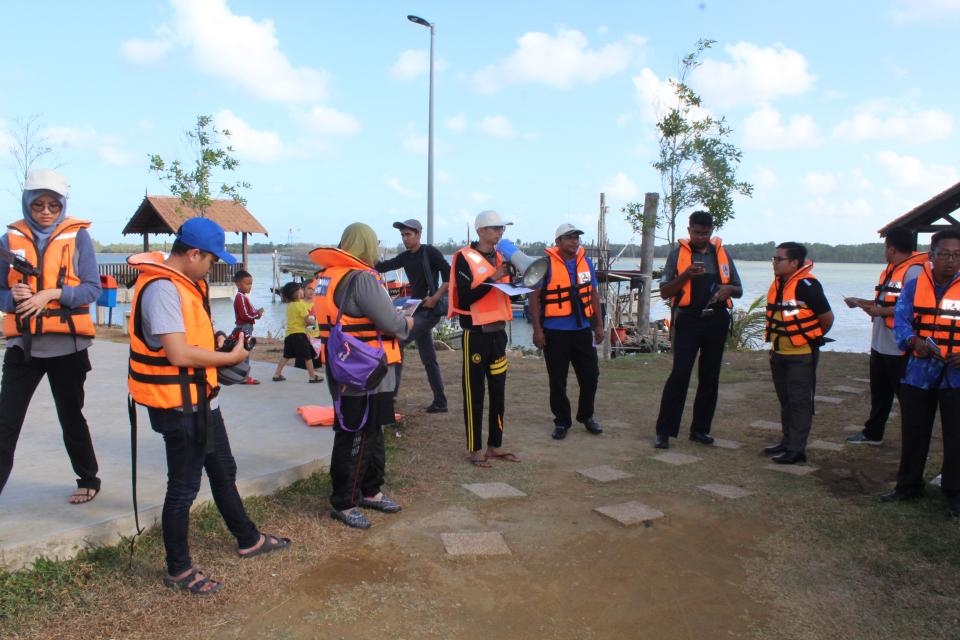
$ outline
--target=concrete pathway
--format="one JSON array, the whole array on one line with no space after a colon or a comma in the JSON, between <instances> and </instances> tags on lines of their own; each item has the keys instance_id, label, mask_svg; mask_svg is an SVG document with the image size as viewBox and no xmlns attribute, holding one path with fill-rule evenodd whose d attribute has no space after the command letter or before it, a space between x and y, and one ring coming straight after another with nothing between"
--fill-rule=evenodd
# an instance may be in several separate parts
<instances>
[{"instance_id":1,"label":"concrete pathway","mask_svg":"<svg viewBox=\"0 0 960 640\"><path fill-rule=\"evenodd\" d=\"M87 544L113 543L134 532L130 482L130 430L128 421L126 380L128 345L98 340L90 352L93 368L86 382L85 415L90 426L104 488L94 501L84 505L68 505L67 498L75 488L75 478L66 453L48 384L42 381L32 401L17 448L13 472L0 498L0 564L10 569L20 568L38 556L69 558ZM298 406L309 404L331 404L326 384L307 384L305 372L287 367L285 383L270 382L274 364L252 362L253 376L262 380L262 385L223 387L221 406L234 455L238 463L238 485L242 496L268 493L326 467L334 440L330 427L307 427L296 412ZM142 525L150 524L159 518L166 482L166 467L162 438L151 429L145 408L139 407L138 495ZM205 478L197 503L211 499ZM317 496L318 507L326 504L327 496Z\"/></svg>"}]
</instances>

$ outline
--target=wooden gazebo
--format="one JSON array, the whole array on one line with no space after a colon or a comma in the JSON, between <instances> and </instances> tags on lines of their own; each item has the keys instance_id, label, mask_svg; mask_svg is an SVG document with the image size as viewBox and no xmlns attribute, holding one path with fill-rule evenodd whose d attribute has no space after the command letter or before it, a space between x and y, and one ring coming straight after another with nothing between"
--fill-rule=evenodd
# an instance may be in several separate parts
<instances>
[{"instance_id":1,"label":"wooden gazebo","mask_svg":"<svg viewBox=\"0 0 960 640\"><path fill-rule=\"evenodd\" d=\"M960 230L960 221L951 214L960 208L960 181L952 186L890 222L878 231L881 237L885 236L888 229L897 226L905 226L913 232L915 248L916 247L919 233L933 233L945 229L955 229Z\"/></svg>"},{"instance_id":2,"label":"wooden gazebo","mask_svg":"<svg viewBox=\"0 0 960 640\"><path fill-rule=\"evenodd\" d=\"M142 234L144 251L149 251L149 234L174 234L186 220L201 215L197 211L183 204L179 198L171 196L151 196L147 195L123 230L122 235ZM267 231L243 205L232 200L214 200L205 212L205 216L215 221L228 233L240 233L242 238L242 263L244 269L248 262L248 235L254 233L269 235Z\"/></svg>"}]
</instances>

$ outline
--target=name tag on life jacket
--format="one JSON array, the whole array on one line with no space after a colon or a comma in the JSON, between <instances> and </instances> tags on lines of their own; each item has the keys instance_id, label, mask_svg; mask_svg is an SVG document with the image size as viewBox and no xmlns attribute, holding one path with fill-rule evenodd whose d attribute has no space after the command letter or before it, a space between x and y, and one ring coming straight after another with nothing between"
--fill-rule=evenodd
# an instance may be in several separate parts
<instances>
[{"instance_id":1,"label":"name tag on life jacket","mask_svg":"<svg viewBox=\"0 0 960 640\"><path fill-rule=\"evenodd\" d=\"M591 275L589 271L583 272L577 272L577 278L578 284L583 284L591 282Z\"/></svg>"}]
</instances>

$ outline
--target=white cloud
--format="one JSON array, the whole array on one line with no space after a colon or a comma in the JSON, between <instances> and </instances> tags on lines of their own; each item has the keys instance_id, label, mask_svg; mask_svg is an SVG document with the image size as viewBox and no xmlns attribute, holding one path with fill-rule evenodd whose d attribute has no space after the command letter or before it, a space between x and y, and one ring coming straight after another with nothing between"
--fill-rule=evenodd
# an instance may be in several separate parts
<instances>
[{"instance_id":1,"label":"white cloud","mask_svg":"<svg viewBox=\"0 0 960 640\"><path fill-rule=\"evenodd\" d=\"M912 22L930 20L936 20L960 16L960 0L896 0L891 14L895 22Z\"/></svg>"},{"instance_id":2,"label":"white cloud","mask_svg":"<svg viewBox=\"0 0 960 640\"><path fill-rule=\"evenodd\" d=\"M877 105L872 105L858 110L853 117L838 124L833 130L834 136L845 142L858 142L883 139L896 139L908 142L927 142L946 138L953 133L953 117L948 113L939 109L933 109L909 111L901 109L889 110Z\"/></svg>"},{"instance_id":3,"label":"white cloud","mask_svg":"<svg viewBox=\"0 0 960 640\"><path fill-rule=\"evenodd\" d=\"M503 115L497 115L484 117L480 124L480 128L482 132L489 136L499 138L509 138L515 136L516 133L509 119Z\"/></svg>"},{"instance_id":4,"label":"white cloud","mask_svg":"<svg viewBox=\"0 0 960 640\"><path fill-rule=\"evenodd\" d=\"M400 80L409 80L429 73L429 54L428 50L418 49L404 50L400 56L390 68L390 75L394 78ZM441 59L434 59L435 74L444 71L448 66L445 60Z\"/></svg>"},{"instance_id":5,"label":"white cloud","mask_svg":"<svg viewBox=\"0 0 960 640\"><path fill-rule=\"evenodd\" d=\"M401 184L398 177L387 177L386 184L392 188L395 192L404 197L411 198L417 197L417 192Z\"/></svg>"},{"instance_id":6,"label":"white cloud","mask_svg":"<svg viewBox=\"0 0 960 640\"><path fill-rule=\"evenodd\" d=\"M90 127L81 128L65 126L55 126L46 128L41 131L41 136L45 138L48 143L53 146L74 147L81 147L90 145L96 142L98 136L96 131Z\"/></svg>"},{"instance_id":7,"label":"white cloud","mask_svg":"<svg viewBox=\"0 0 960 640\"><path fill-rule=\"evenodd\" d=\"M446 172L442 171L438 171L435 176L437 181L441 183L449 183L452 178L450 174Z\"/></svg>"},{"instance_id":8,"label":"white cloud","mask_svg":"<svg viewBox=\"0 0 960 640\"><path fill-rule=\"evenodd\" d=\"M836 190L837 186L837 179L834 175L827 173L820 173L812 172L803 177L803 183L807 191L814 194L827 194Z\"/></svg>"},{"instance_id":9,"label":"white cloud","mask_svg":"<svg viewBox=\"0 0 960 640\"><path fill-rule=\"evenodd\" d=\"M670 110L678 106L678 101L674 87L669 79L660 79L650 68L644 68L639 75L633 77L632 81L642 110L642 116L648 122L652 123L657 121ZM690 118L695 121L701 120L710 115L708 110L699 107L695 107L690 110Z\"/></svg>"},{"instance_id":10,"label":"white cloud","mask_svg":"<svg viewBox=\"0 0 960 640\"><path fill-rule=\"evenodd\" d=\"M765 105L747 116L742 125L743 137L743 144L744 148L766 150L802 148L816 146L819 142L819 136L815 123L811 117L806 115L792 117L788 122L783 122L780 113L769 106Z\"/></svg>"},{"instance_id":11,"label":"white cloud","mask_svg":"<svg viewBox=\"0 0 960 640\"><path fill-rule=\"evenodd\" d=\"M190 49L196 66L205 73L223 79L264 100L285 103L304 103L322 101L325 97L329 74L321 69L294 66L280 48L273 21L268 19L257 21L250 17L232 13L224 0L171 0L175 13L177 38Z\"/></svg>"},{"instance_id":12,"label":"white cloud","mask_svg":"<svg viewBox=\"0 0 960 640\"><path fill-rule=\"evenodd\" d=\"M815 217L828 217L832 222L836 222L838 218L844 218L862 221L871 217L874 213L874 208L864 197L860 196L846 199L833 197L818 197L803 204L808 214Z\"/></svg>"},{"instance_id":13,"label":"white cloud","mask_svg":"<svg viewBox=\"0 0 960 640\"><path fill-rule=\"evenodd\" d=\"M107 164L117 166L130 166L136 163L139 157L135 154L119 147L109 144L105 144L98 149L98 154L102 161ZM142 159L146 163L146 156Z\"/></svg>"},{"instance_id":14,"label":"white cloud","mask_svg":"<svg viewBox=\"0 0 960 640\"><path fill-rule=\"evenodd\" d=\"M691 84L699 90L707 104L725 107L740 104L753 104L771 101L781 96L803 94L811 88L815 78L808 72L806 58L798 52L778 44L772 47L765 47L742 41L725 47L725 51L730 55L732 62L724 62L713 59L705 59L699 67L695 69L691 77Z\"/></svg>"},{"instance_id":15,"label":"white cloud","mask_svg":"<svg viewBox=\"0 0 960 640\"><path fill-rule=\"evenodd\" d=\"M755 173L752 180L757 189L764 190L773 189L779 185L779 179L775 172L770 167L760 167Z\"/></svg>"},{"instance_id":16,"label":"white cloud","mask_svg":"<svg viewBox=\"0 0 960 640\"><path fill-rule=\"evenodd\" d=\"M601 190L613 201L620 202L625 202L636 198L639 194L639 189L623 172L619 172L613 176Z\"/></svg>"},{"instance_id":17,"label":"white cloud","mask_svg":"<svg viewBox=\"0 0 960 640\"><path fill-rule=\"evenodd\" d=\"M175 42L175 35L166 25L162 25L157 31L155 39L132 39L124 41L121 45L120 50L122 57L132 64L141 65L149 65L159 63L174 46Z\"/></svg>"},{"instance_id":18,"label":"white cloud","mask_svg":"<svg viewBox=\"0 0 960 640\"><path fill-rule=\"evenodd\" d=\"M125 148L123 141L112 135L99 133L93 127L52 126L43 129L39 133L50 146L71 149L93 151L104 163L116 166L129 166L138 161L139 157ZM3 133L0 133L0 150L3 150ZM14 143L12 137L9 143Z\"/></svg>"},{"instance_id":19,"label":"white cloud","mask_svg":"<svg viewBox=\"0 0 960 640\"><path fill-rule=\"evenodd\" d=\"M324 136L349 136L357 134L361 129L360 121L351 114L344 113L330 107L315 105L310 110L301 113L296 116L299 122L311 133Z\"/></svg>"},{"instance_id":20,"label":"white cloud","mask_svg":"<svg viewBox=\"0 0 960 640\"><path fill-rule=\"evenodd\" d=\"M466 128L466 119L465 114L459 113L444 120L444 126L450 130L461 134Z\"/></svg>"},{"instance_id":21,"label":"white cloud","mask_svg":"<svg viewBox=\"0 0 960 640\"><path fill-rule=\"evenodd\" d=\"M473 192L468 195L468 197L471 201L475 203L480 204L490 201L490 195L482 192Z\"/></svg>"},{"instance_id":22,"label":"white cloud","mask_svg":"<svg viewBox=\"0 0 960 640\"><path fill-rule=\"evenodd\" d=\"M216 127L221 130L228 130L230 134L228 141L235 151L238 158L257 162L268 163L276 162L286 156L286 150L278 134L270 131L256 130L230 110L223 110L215 114L214 119Z\"/></svg>"},{"instance_id":23,"label":"white cloud","mask_svg":"<svg viewBox=\"0 0 960 640\"><path fill-rule=\"evenodd\" d=\"M11 150L15 144L15 139L7 132L5 127L0 129L0 153L5 153ZM2 126L4 122L0 121L0 126Z\"/></svg>"},{"instance_id":24,"label":"white cloud","mask_svg":"<svg viewBox=\"0 0 960 640\"><path fill-rule=\"evenodd\" d=\"M912 156L900 155L892 151L880 151L874 157L887 174L889 186L906 189L922 198L929 198L945 189L960 180L960 173L955 166L947 165L924 164L920 159Z\"/></svg>"},{"instance_id":25,"label":"white cloud","mask_svg":"<svg viewBox=\"0 0 960 640\"><path fill-rule=\"evenodd\" d=\"M417 132L413 125L408 125L403 135L402 146L407 152L419 155L427 155L428 151L429 139L428 135Z\"/></svg>"},{"instance_id":26,"label":"white cloud","mask_svg":"<svg viewBox=\"0 0 960 640\"><path fill-rule=\"evenodd\" d=\"M484 93L494 93L510 85L523 84L540 84L565 89L580 83L591 83L617 74L625 70L631 62L639 58L645 39L631 35L598 49L590 49L585 35L581 31L560 27L555 35L541 32L527 32L517 40L517 47L515 51L498 63L483 68L472 75L472 84L477 91Z\"/></svg>"}]
</instances>

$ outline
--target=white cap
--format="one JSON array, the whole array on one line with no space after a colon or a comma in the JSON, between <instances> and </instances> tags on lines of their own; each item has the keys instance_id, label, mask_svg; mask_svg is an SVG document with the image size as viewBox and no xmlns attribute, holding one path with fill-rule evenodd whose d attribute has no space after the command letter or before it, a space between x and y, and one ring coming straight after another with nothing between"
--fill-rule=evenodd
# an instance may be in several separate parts
<instances>
[{"instance_id":1,"label":"white cap","mask_svg":"<svg viewBox=\"0 0 960 640\"><path fill-rule=\"evenodd\" d=\"M568 223L564 223L559 226L556 231L555 235L555 239L567 235L576 233L574 234L582 235L584 232L573 225Z\"/></svg>"},{"instance_id":2,"label":"white cap","mask_svg":"<svg viewBox=\"0 0 960 640\"><path fill-rule=\"evenodd\" d=\"M65 176L52 170L46 169L37 169L28 173L24 185L24 190L47 190L52 191L64 197L68 196L68 185Z\"/></svg>"},{"instance_id":3,"label":"white cap","mask_svg":"<svg viewBox=\"0 0 960 640\"><path fill-rule=\"evenodd\" d=\"M512 225L514 223L504 221L498 212L491 210L487 210L479 213L476 218L475 225L475 229L478 230L482 228L489 227Z\"/></svg>"}]
</instances>

